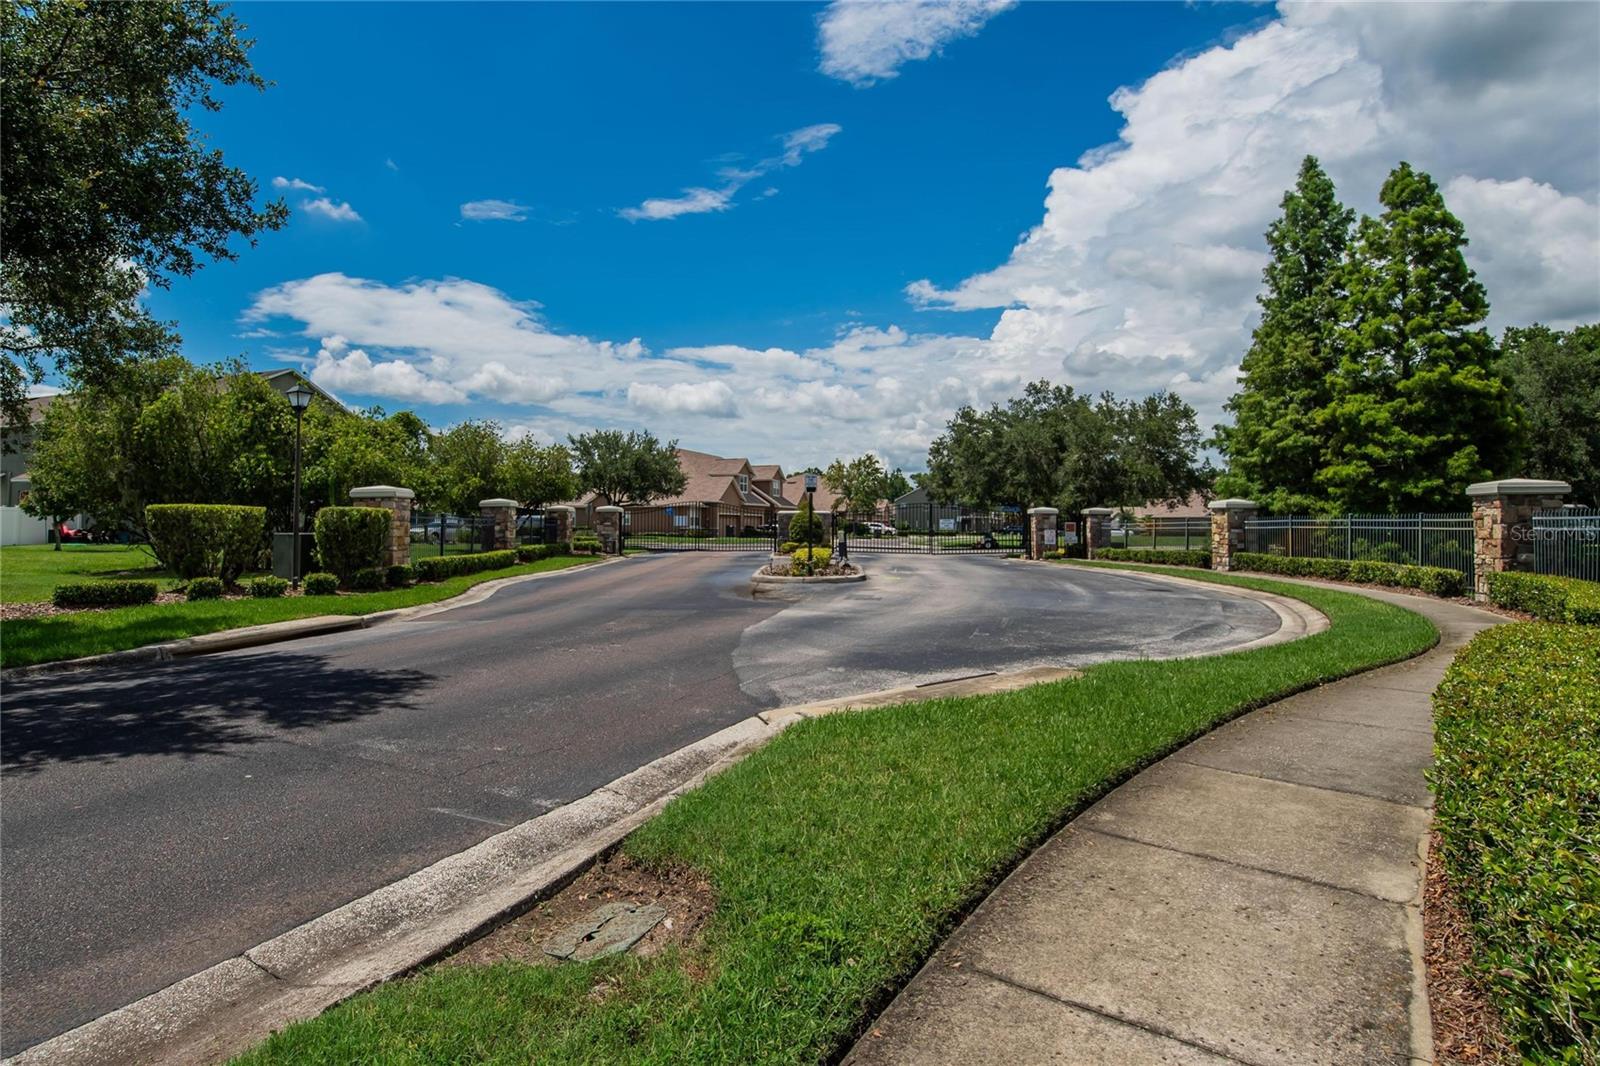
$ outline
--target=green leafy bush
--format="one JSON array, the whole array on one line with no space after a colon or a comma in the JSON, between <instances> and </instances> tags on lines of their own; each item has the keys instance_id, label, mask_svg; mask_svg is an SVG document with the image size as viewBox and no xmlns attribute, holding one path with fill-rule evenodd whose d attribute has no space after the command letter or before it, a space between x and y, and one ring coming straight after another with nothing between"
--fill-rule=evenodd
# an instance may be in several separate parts
<instances>
[{"instance_id":1,"label":"green leafy bush","mask_svg":"<svg viewBox=\"0 0 1600 1066\"><path fill-rule=\"evenodd\" d=\"M791 555L795 549L804 546L794 541L787 540L780 545L778 550L780 554Z\"/></svg>"},{"instance_id":2,"label":"green leafy bush","mask_svg":"<svg viewBox=\"0 0 1600 1066\"><path fill-rule=\"evenodd\" d=\"M799 544L812 543L826 543L823 520L821 515L813 511L808 500L802 500L800 508L791 520L788 532L788 539Z\"/></svg>"},{"instance_id":3,"label":"green leafy bush","mask_svg":"<svg viewBox=\"0 0 1600 1066\"><path fill-rule=\"evenodd\" d=\"M1524 1062L1575 1063L1600 1062L1600 852L1595 845L1600 811L1600 630L1540 623L1516 623L1481 632L1454 660L1435 694L1436 760L1429 777L1436 795L1435 817L1445 870L1458 891L1475 933L1475 964L1483 974Z\"/></svg>"},{"instance_id":4,"label":"green leafy bush","mask_svg":"<svg viewBox=\"0 0 1600 1066\"><path fill-rule=\"evenodd\" d=\"M530 563L553 557L557 554L557 546L552 544L533 544L529 545L523 545L516 549L517 558L520 563Z\"/></svg>"},{"instance_id":5,"label":"green leafy bush","mask_svg":"<svg viewBox=\"0 0 1600 1066\"><path fill-rule=\"evenodd\" d=\"M415 572L412 566L402 564L388 567L386 573L386 584L392 588L405 588L415 580Z\"/></svg>"},{"instance_id":6,"label":"green leafy bush","mask_svg":"<svg viewBox=\"0 0 1600 1066\"><path fill-rule=\"evenodd\" d=\"M392 518L389 510L373 507L325 507L318 511L314 525L319 564L347 582L357 571L380 566Z\"/></svg>"},{"instance_id":7,"label":"green leafy bush","mask_svg":"<svg viewBox=\"0 0 1600 1066\"><path fill-rule=\"evenodd\" d=\"M152 581L126 580L107 580L56 585L52 594L52 603L59 608L107 607L150 604L156 599L158 585Z\"/></svg>"},{"instance_id":8,"label":"green leafy bush","mask_svg":"<svg viewBox=\"0 0 1600 1066\"><path fill-rule=\"evenodd\" d=\"M221 579L212 577L197 577L190 580L185 588L185 598L189 601L196 601L220 599L223 595L224 585Z\"/></svg>"},{"instance_id":9,"label":"green leafy bush","mask_svg":"<svg viewBox=\"0 0 1600 1066\"><path fill-rule=\"evenodd\" d=\"M1400 564L1371 560L1349 560L1282 556L1262 553L1235 553L1232 557L1233 569L1289 576L1297 576L1417 589L1437 596L1452 597L1463 595L1465 589L1465 575L1455 569Z\"/></svg>"},{"instance_id":10,"label":"green leafy bush","mask_svg":"<svg viewBox=\"0 0 1600 1066\"><path fill-rule=\"evenodd\" d=\"M1565 577L1507 571L1488 573L1488 589L1490 602L1502 607L1523 612L1546 621L1600 625L1600 583Z\"/></svg>"},{"instance_id":11,"label":"green leafy bush","mask_svg":"<svg viewBox=\"0 0 1600 1066\"><path fill-rule=\"evenodd\" d=\"M338 593L339 583L338 577L332 573L322 572L316 572L306 575L302 583L305 595L313 596L332 595Z\"/></svg>"},{"instance_id":12,"label":"green leafy bush","mask_svg":"<svg viewBox=\"0 0 1600 1066\"><path fill-rule=\"evenodd\" d=\"M798 576L810 576L827 568L831 561L832 553L830 548L815 546L809 548L803 546L791 552L790 574Z\"/></svg>"},{"instance_id":13,"label":"green leafy bush","mask_svg":"<svg viewBox=\"0 0 1600 1066\"><path fill-rule=\"evenodd\" d=\"M573 539L573 552L577 554L599 554L602 549L601 540L593 533L577 533Z\"/></svg>"},{"instance_id":14,"label":"green leafy bush","mask_svg":"<svg viewBox=\"0 0 1600 1066\"><path fill-rule=\"evenodd\" d=\"M1173 549L1169 550L1154 549L1101 548L1095 551L1094 556L1097 560L1118 561L1204 568L1210 568L1210 551Z\"/></svg>"},{"instance_id":15,"label":"green leafy bush","mask_svg":"<svg viewBox=\"0 0 1600 1066\"><path fill-rule=\"evenodd\" d=\"M263 545L265 526L265 508L206 504L153 504L146 507L146 520L154 553L164 566L181 578L213 577L230 584L255 560Z\"/></svg>"},{"instance_id":16,"label":"green leafy bush","mask_svg":"<svg viewBox=\"0 0 1600 1066\"><path fill-rule=\"evenodd\" d=\"M382 590L386 583L386 571L375 567L367 567L356 571L350 577L349 584L353 591L369 592Z\"/></svg>"},{"instance_id":17,"label":"green leafy bush","mask_svg":"<svg viewBox=\"0 0 1600 1066\"><path fill-rule=\"evenodd\" d=\"M513 550L500 550L491 552L427 557L415 561L412 565L418 581L438 581L451 577L517 565L517 553Z\"/></svg>"},{"instance_id":18,"label":"green leafy bush","mask_svg":"<svg viewBox=\"0 0 1600 1066\"><path fill-rule=\"evenodd\" d=\"M290 586L289 580L273 576L262 576L251 581L248 586L251 596L255 598L280 598L286 594Z\"/></svg>"}]
</instances>

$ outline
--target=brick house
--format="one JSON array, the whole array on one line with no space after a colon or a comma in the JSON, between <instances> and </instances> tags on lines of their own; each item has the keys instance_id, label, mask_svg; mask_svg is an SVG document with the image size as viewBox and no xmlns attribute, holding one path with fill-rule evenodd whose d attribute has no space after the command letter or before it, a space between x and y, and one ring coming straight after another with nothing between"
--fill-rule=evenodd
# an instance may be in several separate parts
<instances>
[{"instance_id":1,"label":"brick house","mask_svg":"<svg viewBox=\"0 0 1600 1066\"><path fill-rule=\"evenodd\" d=\"M727 537L775 523L779 511L793 508L795 504L785 493L785 479L781 467L774 464L753 465L743 457L724 457L679 447L676 456L687 483L679 494L643 505L626 505L623 524L629 532L665 533L699 531ZM608 503L608 499L593 491L568 504L576 509L578 526L594 525L594 508Z\"/></svg>"}]
</instances>

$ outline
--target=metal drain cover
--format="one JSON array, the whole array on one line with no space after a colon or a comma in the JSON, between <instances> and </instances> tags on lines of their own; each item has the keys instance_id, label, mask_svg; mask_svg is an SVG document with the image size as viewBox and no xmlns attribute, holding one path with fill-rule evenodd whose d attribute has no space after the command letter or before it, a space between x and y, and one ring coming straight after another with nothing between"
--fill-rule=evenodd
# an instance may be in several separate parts
<instances>
[{"instance_id":1,"label":"metal drain cover","mask_svg":"<svg viewBox=\"0 0 1600 1066\"><path fill-rule=\"evenodd\" d=\"M667 916L666 909L658 905L617 902L603 905L582 919L569 925L548 939L542 947L545 954L567 961L586 961L627 951Z\"/></svg>"}]
</instances>

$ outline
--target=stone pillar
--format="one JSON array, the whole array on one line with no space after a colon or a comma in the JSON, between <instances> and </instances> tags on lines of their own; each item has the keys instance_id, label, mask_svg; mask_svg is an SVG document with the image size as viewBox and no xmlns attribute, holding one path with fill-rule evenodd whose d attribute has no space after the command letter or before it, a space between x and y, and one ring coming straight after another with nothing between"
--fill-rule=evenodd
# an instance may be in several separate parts
<instances>
[{"instance_id":1,"label":"stone pillar","mask_svg":"<svg viewBox=\"0 0 1600 1066\"><path fill-rule=\"evenodd\" d=\"M1034 507L1027 510L1029 529L1029 559L1042 560L1047 552L1057 548L1057 521L1060 510L1050 507Z\"/></svg>"},{"instance_id":2,"label":"stone pillar","mask_svg":"<svg viewBox=\"0 0 1600 1066\"><path fill-rule=\"evenodd\" d=\"M623 508L619 506L607 505L595 508L595 531L601 543L602 554L613 555L620 555L622 551L622 538Z\"/></svg>"},{"instance_id":3,"label":"stone pillar","mask_svg":"<svg viewBox=\"0 0 1600 1066\"><path fill-rule=\"evenodd\" d=\"M408 488L379 485L353 488L350 493L354 506L383 508L391 514L390 531L386 539L381 566L409 565L411 551L410 536L411 512L415 493Z\"/></svg>"},{"instance_id":4,"label":"stone pillar","mask_svg":"<svg viewBox=\"0 0 1600 1066\"><path fill-rule=\"evenodd\" d=\"M790 531L793 520L800 512L796 509L786 509L777 511L777 532L776 543L780 545L791 540Z\"/></svg>"},{"instance_id":5,"label":"stone pillar","mask_svg":"<svg viewBox=\"0 0 1600 1066\"><path fill-rule=\"evenodd\" d=\"M1211 569L1224 573L1231 570L1231 561L1235 554L1246 550L1246 521L1254 517L1258 510L1257 503L1248 500L1232 498L1211 501L1208 505L1211 515Z\"/></svg>"},{"instance_id":6,"label":"stone pillar","mask_svg":"<svg viewBox=\"0 0 1600 1066\"><path fill-rule=\"evenodd\" d=\"M1534 561L1532 515L1539 510L1559 508L1572 487L1567 482L1518 478L1472 484L1465 490L1472 503L1475 542L1474 563L1474 598L1480 601L1488 600L1488 575L1494 571L1532 571Z\"/></svg>"},{"instance_id":7,"label":"stone pillar","mask_svg":"<svg viewBox=\"0 0 1600 1066\"><path fill-rule=\"evenodd\" d=\"M553 505L545 508L546 522L553 521L556 527L555 543L565 552L571 553L576 522L576 508L566 505Z\"/></svg>"},{"instance_id":8,"label":"stone pillar","mask_svg":"<svg viewBox=\"0 0 1600 1066\"><path fill-rule=\"evenodd\" d=\"M1087 559L1095 559L1098 551L1109 546L1109 529L1110 519L1114 512L1113 508L1103 507L1084 509L1085 528L1083 532L1083 540L1086 550L1085 554Z\"/></svg>"},{"instance_id":9,"label":"stone pillar","mask_svg":"<svg viewBox=\"0 0 1600 1066\"><path fill-rule=\"evenodd\" d=\"M487 522L491 523L492 535L490 541L492 550L504 550L517 548L516 521L518 506L518 501L502 498L480 500L480 513Z\"/></svg>"}]
</instances>

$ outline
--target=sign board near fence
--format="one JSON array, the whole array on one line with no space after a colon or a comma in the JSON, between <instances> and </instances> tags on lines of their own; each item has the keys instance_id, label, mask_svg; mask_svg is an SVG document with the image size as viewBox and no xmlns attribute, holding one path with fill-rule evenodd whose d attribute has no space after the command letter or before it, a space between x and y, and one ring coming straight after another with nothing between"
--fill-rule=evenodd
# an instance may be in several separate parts
<instances>
[{"instance_id":1,"label":"sign board near fence","mask_svg":"<svg viewBox=\"0 0 1600 1066\"><path fill-rule=\"evenodd\" d=\"M1053 528L1047 527L1042 530L1043 540L1044 547L1054 547L1057 542L1057 531Z\"/></svg>"}]
</instances>

